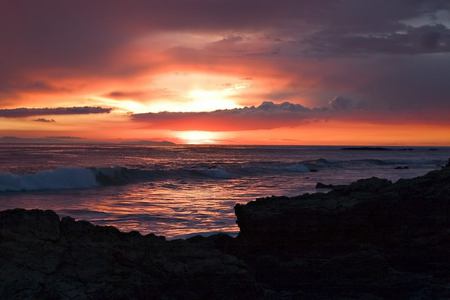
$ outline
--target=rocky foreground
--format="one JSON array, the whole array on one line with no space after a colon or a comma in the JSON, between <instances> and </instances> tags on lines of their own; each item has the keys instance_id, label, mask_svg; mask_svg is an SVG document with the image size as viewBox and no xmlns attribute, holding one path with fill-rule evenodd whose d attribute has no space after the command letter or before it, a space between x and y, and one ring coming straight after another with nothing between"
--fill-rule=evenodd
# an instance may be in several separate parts
<instances>
[{"instance_id":1,"label":"rocky foreground","mask_svg":"<svg viewBox=\"0 0 450 300\"><path fill-rule=\"evenodd\" d=\"M151 235L143 236L136 232L123 233L112 227L102 227L69 218L59 218L54 212L48 211L18 209L0 212L0 299L330 299L450 299L450 164L440 170L431 172L424 176L394 183L376 178L360 180L347 186L327 186L332 190L327 193L308 194L293 198L281 197L263 198L235 208L240 233L237 238L219 235L206 238L196 237L187 240L167 241L162 237Z\"/></svg>"}]
</instances>

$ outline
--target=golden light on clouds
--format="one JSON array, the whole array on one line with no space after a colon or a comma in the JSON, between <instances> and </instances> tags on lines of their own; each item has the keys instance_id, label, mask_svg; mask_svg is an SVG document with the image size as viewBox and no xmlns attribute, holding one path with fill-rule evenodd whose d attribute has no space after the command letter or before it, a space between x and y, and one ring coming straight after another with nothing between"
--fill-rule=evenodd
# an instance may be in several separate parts
<instances>
[{"instance_id":1,"label":"golden light on clouds","mask_svg":"<svg viewBox=\"0 0 450 300\"><path fill-rule=\"evenodd\" d=\"M135 113L143 113L148 112L149 108L145 103L142 103L131 99L129 100L125 99L121 100L112 99L104 97L96 96L92 96L89 98L95 101L100 105L104 105L107 106L112 107L114 108L116 112Z\"/></svg>"},{"instance_id":2,"label":"golden light on clouds","mask_svg":"<svg viewBox=\"0 0 450 300\"><path fill-rule=\"evenodd\" d=\"M101 5L91 7L92 15L80 6L48 10L37 2L29 7L28 12L39 12L54 25L49 31L40 18L34 18L11 1L4 20L7 33L2 36L0 52L6 60L0 69L0 110L0 135L35 136L72 135L94 139L164 139L186 143L281 144L379 144L394 143L401 139L403 144L450 144L449 99L450 90L447 80L450 68L449 50L443 39L450 33L442 11L434 11L435 19L424 18L422 4L392 5L388 21L382 8L373 26L383 29L375 35L365 20L350 19L340 13L352 10L354 4L351 0L348 7L329 15L335 5L290 1L284 5L269 0L255 12L253 5L241 5L244 0L217 6L211 1L175 1L177 5L145 1L129 5L109 3L107 13ZM28 114L34 109L70 108L75 107L106 108L108 112L96 114ZM78 14L85 16L85 26L72 27L66 21ZM361 123L377 125L360 132ZM13 116L15 109L24 109L24 115ZM18 36L33 36L37 38L17 39ZM99 19L97 9L106 17Z\"/></svg>"},{"instance_id":3,"label":"golden light on clouds","mask_svg":"<svg viewBox=\"0 0 450 300\"><path fill-rule=\"evenodd\" d=\"M112 107L117 111L124 113L142 113L151 112L155 113L167 111L170 112L197 112L239 108L243 106L238 101L242 93L250 87L250 84L242 80L227 76L199 73L190 73L176 74L166 74L156 77L150 85L133 87L140 92L116 92L121 95L120 99L110 96L106 92L103 96L93 95L86 96L98 105ZM165 88L168 86L172 88Z\"/></svg>"}]
</instances>

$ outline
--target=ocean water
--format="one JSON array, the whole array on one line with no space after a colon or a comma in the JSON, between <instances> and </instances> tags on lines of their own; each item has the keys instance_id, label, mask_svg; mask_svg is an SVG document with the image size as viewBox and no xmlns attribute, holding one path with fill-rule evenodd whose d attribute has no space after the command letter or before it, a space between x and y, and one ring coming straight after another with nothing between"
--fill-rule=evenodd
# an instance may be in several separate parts
<instances>
[{"instance_id":1,"label":"ocean water","mask_svg":"<svg viewBox=\"0 0 450 300\"><path fill-rule=\"evenodd\" d=\"M171 238L184 237L194 234L210 232L237 233L233 208L236 203L245 203L259 197L274 195L294 196L307 192L314 192L316 183L343 184L362 178L376 176L395 180L422 175L445 164L450 156L450 148L394 148L374 150L344 150L340 147L248 146L180 146L158 147L131 145L58 145L2 144L0 148L0 210L19 207L28 208L52 209L61 215L90 221L100 225L113 225L125 231L137 230L144 234L153 233Z\"/></svg>"}]
</instances>

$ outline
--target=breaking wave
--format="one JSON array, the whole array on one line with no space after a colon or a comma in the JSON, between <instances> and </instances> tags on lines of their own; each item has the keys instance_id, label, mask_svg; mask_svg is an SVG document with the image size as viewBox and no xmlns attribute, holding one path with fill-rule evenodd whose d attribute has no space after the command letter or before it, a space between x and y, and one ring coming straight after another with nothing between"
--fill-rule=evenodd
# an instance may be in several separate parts
<instances>
[{"instance_id":1,"label":"breaking wave","mask_svg":"<svg viewBox=\"0 0 450 300\"><path fill-rule=\"evenodd\" d=\"M11 191L25 191L46 190L65 189L88 188L94 187L98 185L95 175L95 173L88 169L80 168L61 168L59 169L42 171L31 174L24 174L0 173L0 191L4 192Z\"/></svg>"},{"instance_id":2,"label":"breaking wave","mask_svg":"<svg viewBox=\"0 0 450 300\"><path fill-rule=\"evenodd\" d=\"M150 169L144 168L110 167L100 167L84 168L80 167L62 168L41 171L29 174L0 173L0 192L10 192L33 191L95 188L101 186L118 185L142 181L148 181L170 179L197 180L225 180L242 177L272 175L291 173L294 174L320 171L328 169L333 169L357 167L411 165L419 163L417 161L397 160L382 160L374 159L333 161L324 159L296 162L253 162L210 165L204 164L187 166L179 168L171 168L154 166ZM421 164L432 165L440 165L438 161L421 162Z\"/></svg>"}]
</instances>

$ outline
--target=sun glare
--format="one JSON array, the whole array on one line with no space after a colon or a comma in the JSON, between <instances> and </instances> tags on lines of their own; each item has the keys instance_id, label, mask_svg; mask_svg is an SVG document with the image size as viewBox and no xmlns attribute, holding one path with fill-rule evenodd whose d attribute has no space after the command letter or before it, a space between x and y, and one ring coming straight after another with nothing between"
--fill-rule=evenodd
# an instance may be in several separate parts
<instances>
[{"instance_id":1,"label":"sun glare","mask_svg":"<svg viewBox=\"0 0 450 300\"><path fill-rule=\"evenodd\" d=\"M170 101L170 99L158 101L146 102L136 101L132 99L123 99L119 100L96 96L91 96L90 99L95 100L101 105L105 105L116 108L116 110L134 113L143 113L152 112L156 113L164 111L187 112L198 112L219 110L228 109L232 109L241 107L232 97L236 95L239 88L234 87L220 90L195 89L188 92L184 97L185 101ZM181 94L179 98L184 98Z\"/></svg>"},{"instance_id":2,"label":"sun glare","mask_svg":"<svg viewBox=\"0 0 450 300\"><path fill-rule=\"evenodd\" d=\"M129 113L144 113L149 111L149 106L144 103L140 103L140 102L129 99L119 100L112 99L104 97L95 96L91 96L90 99L95 100L99 102L99 104L108 106L116 108L114 109L120 111L121 111Z\"/></svg>"},{"instance_id":3,"label":"sun glare","mask_svg":"<svg viewBox=\"0 0 450 300\"><path fill-rule=\"evenodd\" d=\"M181 132L177 132L176 137L180 139L186 143L187 144L214 144L218 142L219 134L219 133L212 132L206 131L185 131Z\"/></svg>"},{"instance_id":4,"label":"sun glare","mask_svg":"<svg viewBox=\"0 0 450 300\"><path fill-rule=\"evenodd\" d=\"M191 111L211 111L223 109L232 109L240 106L233 100L227 97L232 96L229 90L208 90L196 89L189 92L189 98L193 101L189 105Z\"/></svg>"}]
</instances>

